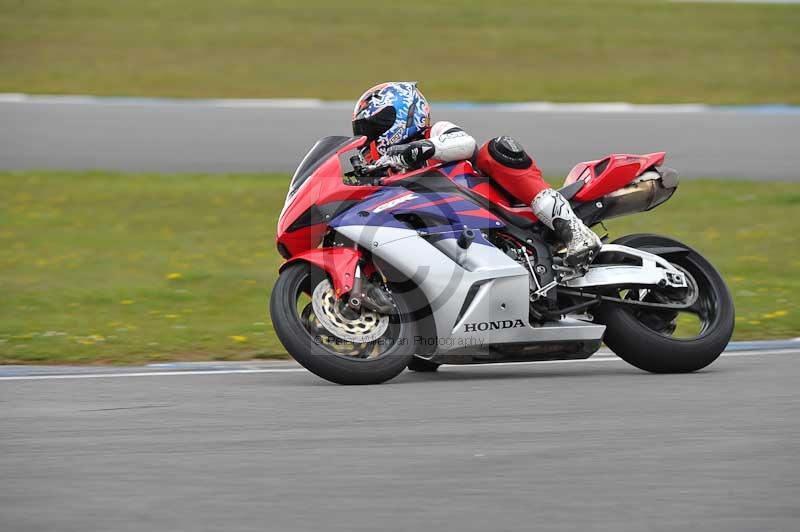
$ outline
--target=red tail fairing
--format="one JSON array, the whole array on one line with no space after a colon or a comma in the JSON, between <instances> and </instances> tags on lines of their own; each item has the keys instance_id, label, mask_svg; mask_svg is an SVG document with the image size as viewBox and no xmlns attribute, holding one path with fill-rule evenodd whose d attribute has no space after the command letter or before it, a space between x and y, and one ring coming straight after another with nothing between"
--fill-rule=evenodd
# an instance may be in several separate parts
<instances>
[{"instance_id":1,"label":"red tail fairing","mask_svg":"<svg viewBox=\"0 0 800 532\"><path fill-rule=\"evenodd\" d=\"M575 200L583 202L595 200L625 186L648 169L662 164L665 157L665 151L642 155L622 154L613 154L599 160L584 162L575 166L566 178L564 185L568 185L580 180L586 183L574 197Z\"/></svg>"}]
</instances>

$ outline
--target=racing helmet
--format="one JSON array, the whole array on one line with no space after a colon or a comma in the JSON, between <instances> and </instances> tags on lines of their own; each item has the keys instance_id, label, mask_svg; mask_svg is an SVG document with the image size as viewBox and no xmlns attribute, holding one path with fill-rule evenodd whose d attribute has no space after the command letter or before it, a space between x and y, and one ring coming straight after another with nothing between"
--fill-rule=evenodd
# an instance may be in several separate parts
<instances>
[{"instance_id":1,"label":"racing helmet","mask_svg":"<svg viewBox=\"0 0 800 532\"><path fill-rule=\"evenodd\" d=\"M423 133L430 125L430 109L427 101L414 82L384 82L369 89L357 100L353 113L352 125L354 135L367 136L371 150L382 156L389 146L404 143Z\"/></svg>"}]
</instances>

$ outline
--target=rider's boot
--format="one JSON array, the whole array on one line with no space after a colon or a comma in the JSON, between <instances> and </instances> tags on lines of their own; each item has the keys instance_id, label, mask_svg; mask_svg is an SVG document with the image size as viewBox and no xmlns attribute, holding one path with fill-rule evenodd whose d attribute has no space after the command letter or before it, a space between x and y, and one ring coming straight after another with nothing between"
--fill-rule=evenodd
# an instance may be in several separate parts
<instances>
[{"instance_id":1,"label":"rider's boot","mask_svg":"<svg viewBox=\"0 0 800 532\"><path fill-rule=\"evenodd\" d=\"M551 189L545 189L535 196L532 202L531 207L538 219L553 230L558 238L566 247L565 264L572 267L584 266L590 263L597 254L602 245L599 237L576 216L569 203L558 191Z\"/></svg>"}]
</instances>

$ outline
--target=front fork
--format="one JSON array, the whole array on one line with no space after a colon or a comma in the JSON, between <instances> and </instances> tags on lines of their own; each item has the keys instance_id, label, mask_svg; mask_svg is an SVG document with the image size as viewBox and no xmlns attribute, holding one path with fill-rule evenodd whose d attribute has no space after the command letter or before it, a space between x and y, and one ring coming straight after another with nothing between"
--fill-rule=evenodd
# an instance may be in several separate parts
<instances>
[{"instance_id":1,"label":"front fork","mask_svg":"<svg viewBox=\"0 0 800 532\"><path fill-rule=\"evenodd\" d=\"M365 307L380 314L394 314L396 311L396 307L391 296L387 290L363 276L363 262L359 262L356 267L353 282L353 287L349 295L347 303L348 308L357 314L361 312L362 307Z\"/></svg>"},{"instance_id":2,"label":"front fork","mask_svg":"<svg viewBox=\"0 0 800 532\"><path fill-rule=\"evenodd\" d=\"M347 303L348 307L356 312L360 312L364 295L363 289L364 285L364 280L362 277L362 270L361 265L362 261L359 261L356 266L353 279L353 285Z\"/></svg>"}]
</instances>

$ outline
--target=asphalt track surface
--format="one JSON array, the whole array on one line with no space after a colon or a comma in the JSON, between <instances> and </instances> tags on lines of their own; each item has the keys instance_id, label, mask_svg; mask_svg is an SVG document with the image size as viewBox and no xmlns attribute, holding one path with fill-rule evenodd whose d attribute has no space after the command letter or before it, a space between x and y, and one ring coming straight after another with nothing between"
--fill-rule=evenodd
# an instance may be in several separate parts
<instances>
[{"instance_id":1,"label":"asphalt track surface","mask_svg":"<svg viewBox=\"0 0 800 532\"><path fill-rule=\"evenodd\" d=\"M726 354L707 370L687 375L653 375L640 372L614 357L600 354L587 361L444 368L437 374L405 374L387 384L369 387L342 387L326 383L293 365L278 365L256 373L165 373L153 376L23 376L0 381L0 528L10 531L257 530L305 531L444 530L477 531L513 530L704 531L797 530L800 519L800 349Z\"/></svg>"},{"instance_id":2,"label":"asphalt track surface","mask_svg":"<svg viewBox=\"0 0 800 532\"><path fill-rule=\"evenodd\" d=\"M104 99L84 101L61 98L13 101L13 97L0 100L0 169L105 169L125 171L186 172L237 172L292 171L312 144L323 135L348 134L351 107L348 103L287 102L185 102ZM678 169L683 177L800 180L800 112L796 109L706 108L702 106L649 106L630 108L612 105L591 110L581 106L481 106L433 104L434 119L446 119L461 125L481 142L499 134L511 134L532 152L548 176L565 175L576 162L600 158L610 152L633 153L668 151L667 165Z\"/></svg>"}]
</instances>

